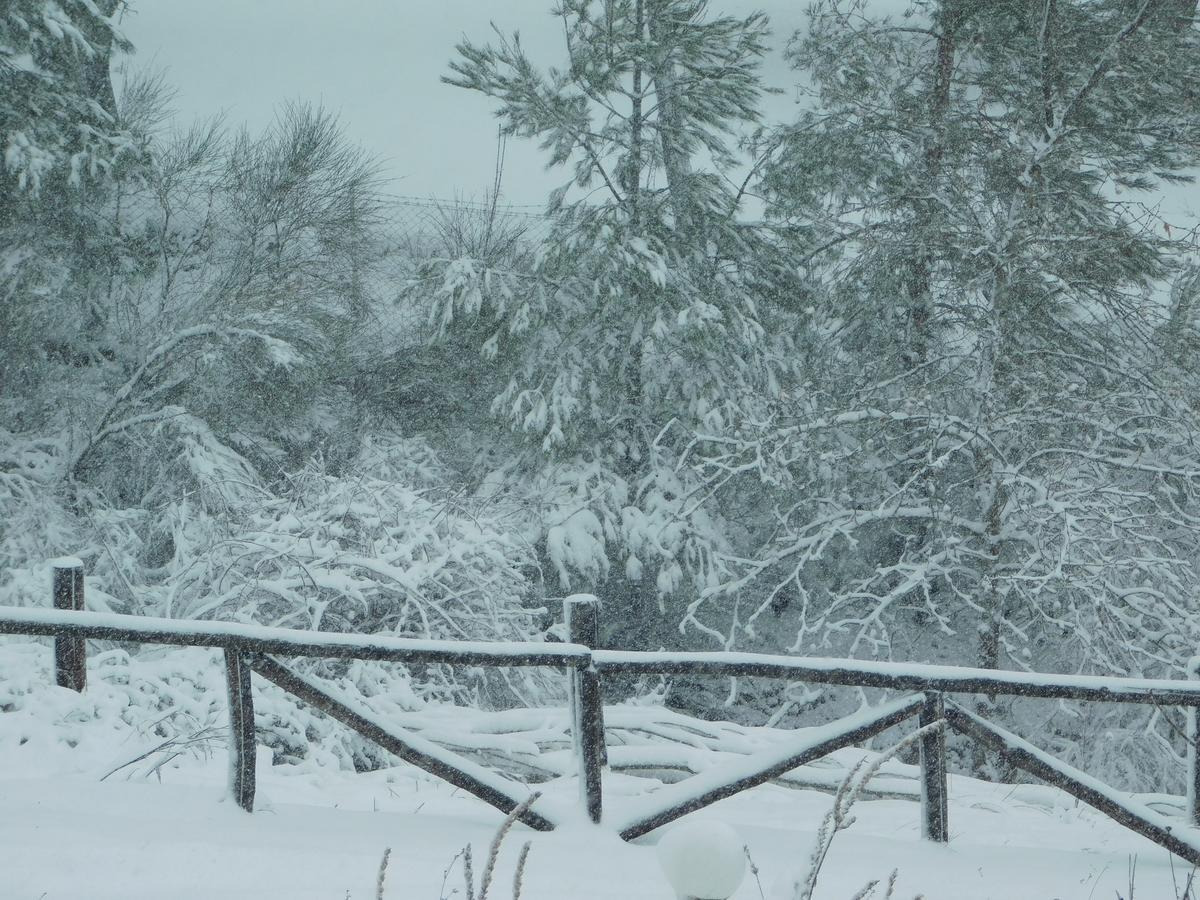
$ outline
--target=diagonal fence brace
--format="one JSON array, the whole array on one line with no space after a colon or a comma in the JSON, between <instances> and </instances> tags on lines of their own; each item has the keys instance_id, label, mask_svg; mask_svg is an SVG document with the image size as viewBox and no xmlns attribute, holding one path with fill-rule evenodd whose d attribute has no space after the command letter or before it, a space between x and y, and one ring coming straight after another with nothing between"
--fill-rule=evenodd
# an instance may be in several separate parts
<instances>
[{"instance_id":1,"label":"diagonal fence brace","mask_svg":"<svg viewBox=\"0 0 1200 900\"><path fill-rule=\"evenodd\" d=\"M747 789L764 783L786 772L819 759L835 751L870 738L918 714L925 705L925 695L915 695L844 717L822 726L808 729L795 741L707 771L656 791L650 797L656 809L633 816L619 831L623 839L632 840L692 812Z\"/></svg>"},{"instance_id":2,"label":"diagonal fence brace","mask_svg":"<svg viewBox=\"0 0 1200 900\"><path fill-rule=\"evenodd\" d=\"M526 792L522 787L451 751L404 729L376 721L369 712L355 710L345 702L332 696L328 691L269 657L254 655L247 657L247 663L253 671L382 747L401 759L462 789L507 814L524 802ZM554 830L555 823L530 808L520 814L519 819L534 830L544 831Z\"/></svg>"},{"instance_id":3,"label":"diagonal fence brace","mask_svg":"<svg viewBox=\"0 0 1200 900\"><path fill-rule=\"evenodd\" d=\"M1008 762L1032 774L1095 808L1120 824L1161 846L1193 865L1200 865L1200 841L1176 833L1189 831L1184 820L1174 822L1085 773L1053 757L1016 735L984 719L952 701L946 700L945 718L951 727L997 753Z\"/></svg>"}]
</instances>

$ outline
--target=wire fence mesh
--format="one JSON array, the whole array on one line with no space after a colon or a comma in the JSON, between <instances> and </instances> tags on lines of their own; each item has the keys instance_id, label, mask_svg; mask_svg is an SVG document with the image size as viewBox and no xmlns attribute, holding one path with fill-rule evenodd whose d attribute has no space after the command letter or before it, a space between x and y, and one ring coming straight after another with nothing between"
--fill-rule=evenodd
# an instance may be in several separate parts
<instances>
[{"instance_id":1,"label":"wire fence mesh","mask_svg":"<svg viewBox=\"0 0 1200 900\"><path fill-rule=\"evenodd\" d=\"M393 346L410 344L419 340L428 315L411 289L421 275L421 264L432 259L474 258L486 264L511 265L532 252L549 237L554 224L542 205L521 205L461 198L446 199L393 195L382 198L363 287L372 302L383 338Z\"/></svg>"},{"instance_id":2,"label":"wire fence mesh","mask_svg":"<svg viewBox=\"0 0 1200 900\"><path fill-rule=\"evenodd\" d=\"M384 199L382 233L385 254L407 261L435 256L450 257L467 254L487 255L510 243L534 245L544 241L550 234L554 222L542 205L495 203L457 198L450 200L404 196L392 196Z\"/></svg>"},{"instance_id":3,"label":"wire fence mesh","mask_svg":"<svg viewBox=\"0 0 1200 900\"><path fill-rule=\"evenodd\" d=\"M421 262L437 259L471 258L483 265L500 268L526 265L535 251L549 239L557 223L542 204L514 204L488 198L481 200L458 197L452 199L389 195L381 200L368 291L376 301L391 300L386 317L394 340L404 336L413 340L427 322L418 297L409 290L421 275ZM738 221L739 227L776 230L782 226L759 221Z\"/></svg>"}]
</instances>

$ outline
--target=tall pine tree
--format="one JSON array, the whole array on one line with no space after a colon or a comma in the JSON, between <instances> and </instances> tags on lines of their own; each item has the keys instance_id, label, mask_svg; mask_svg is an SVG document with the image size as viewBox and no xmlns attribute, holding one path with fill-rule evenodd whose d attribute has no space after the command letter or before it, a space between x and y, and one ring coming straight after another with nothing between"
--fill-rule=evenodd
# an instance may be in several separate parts
<instances>
[{"instance_id":1,"label":"tall pine tree","mask_svg":"<svg viewBox=\"0 0 1200 900\"><path fill-rule=\"evenodd\" d=\"M682 598L723 579L730 525L705 507L703 483L691 475L683 456L697 430L718 433L776 393L780 341L770 332L761 299L788 278L770 245L737 221L744 195L729 178L740 167L733 142L758 120L756 105L763 91L757 71L767 34L764 16L713 17L698 0L564 0L554 12L562 21L568 58L558 69L538 70L515 34L485 46L463 43L448 82L495 98L507 133L540 141L553 166L569 167L571 179L549 200L554 229L529 272L498 271L468 260L443 261L428 273L438 287L428 296L436 341L454 333L473 333L483 358L503 379L490 411L512 431L511 460L488 478L489 488L519 495L554 578L563 589L585 587L602 591L623 644L650 645L669 639L662 631L690 624L720 642L728 639Z\"/></svg>"}]
</instances>

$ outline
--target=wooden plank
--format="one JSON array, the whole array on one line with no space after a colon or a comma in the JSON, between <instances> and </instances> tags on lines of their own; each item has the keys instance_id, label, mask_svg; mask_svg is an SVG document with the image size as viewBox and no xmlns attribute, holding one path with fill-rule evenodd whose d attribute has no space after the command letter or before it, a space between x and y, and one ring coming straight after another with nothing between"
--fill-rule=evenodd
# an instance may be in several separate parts
<instances>
[{"instance_id":1,"label":"wooden plank","mask_svg":"<svg viewBox=\"0 0 1200 900\"><path fill-rule=\"evenodd\" d=\"M589 819L598 824L602 816L602 768L606 761L605 737L602 689L599 675L594 665L569 671L570 687L569 691L573 745L579 764L581 797ZM599 637L599 601L592 595L575 595L564 600L564 616L570 642L591 648L597 645Z\"/></svg>"},{"instance_id":2,"label":"wooden plank","mask_svg":"<svg viewBox=\"0 0 1200 900\"><path fill-rule=\"evenodd\" d=\"M948 806L947 773L945 747L945 728L941 727L925 734L920 740L921 798L922 833L924 838L939 843L946 843L948 839ZM919 716L919 726L924 727L944 720L944 702L941 694L931 692L926 694Z\"/></svg>"},{"instance_id":3,"label":"wooden plank","mask_svg":"<svg viewBox=\"0 0 1200 900\"><path fill-rule=\"evenodd\" d=\"M665 796L669 798L666 804L654 812L640 816L620 829L620 836L626 840L632 840L694 811L748 789L762 784L790 770L812 762L840 749L861 742L918 714L925 702L922 694L887 704L874 714L856 713L820 727L821 736L803 735L793 750L774 748L658 790L651 797ZM706 786L697 789L692 786L698 782Z\"/></svg>"},{"instance_id":4,"label":"wooden plank","mask_svg":"<svg viewBox=\"0 0 1200 900\"><path fill-rule=\"evenodd\" d=\"M223 652L225 656L230 717L230 790L235 803L247 812L252 812L256 787L256 750L254 712L251 684L250 670L244 657L237 650L227 649Z\"/></svg>"},{"instance_id":5,"label":"wooden plank","mask_svg":"<svg viewBox=\"0 0 1200 900\"><path fill-rule=\"evenodd\" d=\"M351 708L312 682L273 659L261 656L250 656L248 660L250 667L260 675L403 760L458 787L507 814L520 805L525 798L508 789L508 785L519 787L501 776L488 773L476 764L445 748L437 747L425 740L394 726L387 728ZM553 822L536 812L527 809L519 815L520 820L535 830L548 831L555 827Z\"/></svg>"},{"instance_id":6,"label":"wooden plank","mask_svg":"<svg viewBox=\"0 0 1200 900\"><path fill-rule=\"evenodd\" d=\"M1187 767L1186 784L1186 806L1189 823L1195 826L1200 826L1200 725L1198 721L1200 714L1195 706L1189 706L1186 710L1187 745L1186 754ZM1194 657L1189 660L1188 667L1189 678L1200 681L1200 657Z\"/></svg>"},{"instance_id":7,"label":"wooden plank","mask_svg":"<svg viewBox=\"0 0 1200 900\"><path fill-rule=\"evenodd\" d=\"M604 764L604 731L601 716L602 700L599 676L595 668L576 669L572 674L577 681L578 717L573 721L574 731L577 736L582 791L588 817L594 823L600 823L602 814L602 768Z\"/></svg>"},{"instance_id":8,"label":"wooden plank","mask_svg":"<svg viewBox=\"0 0 1200 900\"><path fill-rule=\"evenodd\" d=\"M1077 769L1051 757L1016 735L968 711L957 703L946 701L945 718L952 727L998 753L1007 761L1092 806L1122 825L1161 846L1193 865L1200 865L1200 835L1192 834L1188 840L1177 836L1175 823L1134 801L1115 797L1116 792ZM1185 820L1178 820L1178 831L1182 833L1189 831Z\"/></svg>"},{"instance_id":9,"label":"wooden plank","mask_svg":"<svg viewBox=\"0 0 1200 900\"><path fill-rule=\"evenodd\" d=\"M83 611L85 590L83 563L76 558L64 558L52 561L52 604L54 609L68 613ZM86 641L81 637L58 635L54 639L56 685L81 692L86 688Z\"/></svg>"},{"instance_id":10,"label":"wooden plank","mask_svg":"<svg viewBox=\"0 0 1200 900\"><path fill-rule=\"evenodd\" d=\"M1200 685L1193 681L1033 673L934 665L720 652L652 652L596 650L592 657L601 675L628 674L702 675L776 678L813 683L912 691L935 691L945 693L987 694L1122 703L1140 703L1200 706Z\"/></svg>"},{"instance_id":11,"label":"wooden plank","mask_svg":"<svg viewBox=\"0 0 1200 900\"><path fill-rule=\"evenodd\" d=\"M570 643L587 647L591 650L599 647L600 619L600 601L592 595L580 594L564 598L564 619L567 626ZM597 699L594 706L584 705L584 709L598 733L595 738L598 745L602 765L607 765L607 748L605 740L605 731L603 705L603 689L595 666L580 666L580 671L589 670L595 676Z\"/></svg>"},{"instance_id":12,"label":"wooden plank","mask_svg":"<svg viewBox=\"0 0 1200 900\"><path fill-rule=\"evenodd\" d=\"M438 663L506 667L566 667L587 665L591 655L587 648L566 644L518 644L424 640L379 636L329 633L205 621L191 622L119 614L87 612L70 613L41 609L0 607L0 634L60 636L182 646L238 648L245 652L321 658L343 658L429 664Z\"/></svg>"}]
</instances>

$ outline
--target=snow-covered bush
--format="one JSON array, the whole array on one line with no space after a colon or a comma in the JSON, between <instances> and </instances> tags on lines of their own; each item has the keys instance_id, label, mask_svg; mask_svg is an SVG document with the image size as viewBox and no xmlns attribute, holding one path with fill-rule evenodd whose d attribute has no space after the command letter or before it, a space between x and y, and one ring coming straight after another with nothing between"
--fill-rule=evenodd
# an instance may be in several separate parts
<instances>
[{"instance_id":1,"label":"snow-covered bush","mask_svg":"<svg viewBox=\"0 0 1200 900\"><path fill-rule=\"evenodd\" d=\"M172 578L163 591L156 614L186 618L217 618L318 630L388 633L408 637L475 640L530 640L538 634L543 608L538 604L533 553L506 524L502 510L474 507L448 490L415 485L413 475L433 476L435 464L413 444L377 436L353 465L335 477L317 459L289 477L279 496L263 493L252 507L218 516L199 510L185 498L169 510ZM536 673L501 674L430 667L422 672L420 694L492 706L504 697L536 701L541 680Z\"/></svg>"},{"instance_id":2,"label":"snow-covered bush","mask_svg":"<svg viewBox=\"0 0 1200 900\"><path fill-rule=\"evenodd\" d=\"M79 547L81 540L79 523L63 502L58 482L65 450L63 443L52 438L19 436L0 427L0 578L0 595L6 605L34 605L47 602L47 583L39 577L41 565L45 560Z\"/></svg>"},{"instance_id":3,"label":"snow-covered bush","mask_svg":"<svg viewBox=\"0 0 1200 900\"><path fill-rule=\"evenodd\" d=\"M0 473L6 515L0 537L4 563L0 581L7 602L40 607L49 604L46 559L70 551L86 559L89 607L174 618L240 621L303 629L382 633L413 637L494 641L539 639L543 611L534 557L499 507L475 503L448 488L448 474L421 443L377 433L337 476L318 458L270 486L244 458L195 420L155 446L163 468L150 480L160 500L156 509L106 507L101 496L78 487L75 497L60 477L69 455L55 442L21 441L10 435ZM559 696L558 680L538 670L435 666L407 667L373 662L297 660L295 666L329 680L386 716L449 700L476 707L535 705ZM376 749L271 688L264 689L275 700L257 709L259 735L283 762L322 757L342 766L371 767L385 757ZM157 663L146 676L136 661L170 652L143 648L129 658L124 651L102 650L100 655L121 654L126 684L141 680L116 706L142 710L116 713L131 727L140 727L141 716L160 715L156 736L179 740L205 718L199 711L164 714L174 693ZM176 677L206 684L213 702L224 703L221 661L180 657ZM122 681L106 663L99 684ZM53 677L43 669L38 676L51 685Z\"/></svg>"},{"instance_id":4,"label":"snow-covered bush","mask_svg":"<svg viewBox=\"0 0 1200 900\"><path fill-rule=\"evenodd\" d=\"M179 648L141 648L136 652L114 647L90 653L87 691L80 693L54 686L53 654L48 644L6 639L0 646L0 755L25 773L80 771L98 778L145 778L178 761L227 755L228 735L224 662L219 651ZM267 682L255 682L255 713L257 741L273 750L275 762L313 771L325 769L364 770L384 765L388 757L376 747ZM389 673L370 663L351 663L336 684L343 692L372 691L377 695L363 701L389 719L424 705L402 673Z\"/></svg>"},{"instance_id":5,"label":"snow-covered bush","mask_svg":"<svg viewBox=\"0 0 1200 900\"><path fill-rule=\"evenodd\" d=\"M0 647L0 712L5 726L0 729L0 754L30 776L42 771L82 770L99 778L148 775L178 755L224 753L228 734L224 698L224 669L216 652L178 648L146 650L135 655L117 647L90 653L88 688L83 694L54 686L54 658L48 643L7 639Z\"/></svg>"}]
</instances>

